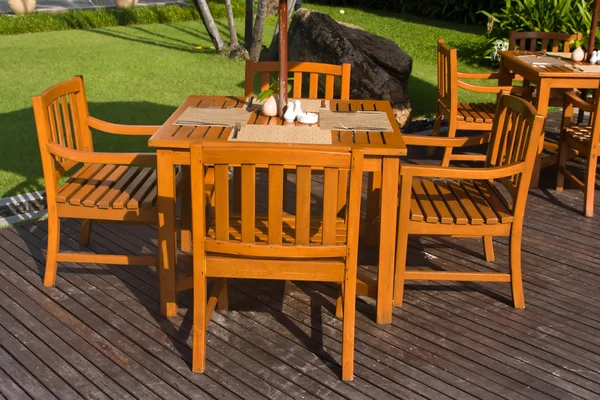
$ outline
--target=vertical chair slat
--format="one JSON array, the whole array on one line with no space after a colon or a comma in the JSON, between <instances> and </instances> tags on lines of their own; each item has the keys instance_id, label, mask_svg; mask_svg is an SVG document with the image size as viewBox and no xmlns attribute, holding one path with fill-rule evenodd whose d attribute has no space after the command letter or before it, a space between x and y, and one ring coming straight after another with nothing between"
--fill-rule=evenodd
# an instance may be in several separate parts
<instances>
[{"instance_id":1,"label":"vertical chair slat","mask_svg":"<svg viewBox=\"0 0 600 400\"><path fill-rule=\"evenodd\" d=\"M345 170L339 170L338 192L337 213L340 213L346 209L348 182L349 171Z\"/></svg>"},{"instance_id":2,"label":"vertical chair slat","mask_svg":"<svg viewBox=\"0 0 600 400\"><path fill-rule=\"evenodd\" d=\"M262 73L261 74L261 87L260 85L261 92L262 92L268 89L269 85L269 78L270 74L268 72L264 72Z\"/></svg>"},{"instance_id":3,"label":"vertical chair slat","mask_svg":"<svg viewBox=\"0 0 600 400\"><path fill-rule=\"evenodd\" d=\"M351 65L347 63L346 63L342 65L342 72L341 93L340 98L343 100L349 100L350 98L350 85L351 69Z\"/></svg>"},{"instance_id":4,"label":"vertical chair slat","mask_svg":"<svg viewBox=\"0 0 600 400\"><path fill-rule=\"evenodd\" d=\"M333 168L325 168L324 175L323 202L323 224L322 245L332 245L336 243L336 220L338 211L337 206L338 174L338 170Z\"/></svg>"},{"instance_id":5,"label":"vertical chair slat","mask_svg":"<svg viewBox=\"0 0 600 400\"><path fill-rule=\"evenodd\" d=\"M79 117L76 100L75 99L75 94L69 92L69 101L70 113L73 126L73 135L75 139L75 145L77 149L81 149L81 143L80 139L81 133Z\"/></svg>"},{"instance_id":6,"label":"vertical chair slat","mask_svg":"<svg viewBox=\"0 0 600 400\"><path fill-rule=\"evenodd\" d=\"M300 72L294 72L293 79L294 79L293 86L293 97L296 98L301 98L302 96L302 73Z\"/></svg>"},{"instance_id":7,"label":"vertical chair slat","mask_svg":"<svg viewBox=\"0 0 600 400\"><path fill-rule=\"evenodd\" d=\"M56 130L59 144L66 146L66 142L63 127L62 120L61 116L60 103L58 99L55 99L52 103L52 104L54 111L54 116L56 123Z\"/></svg>"},{"instance_id":8,"label":"vertical chair slat","mask_svg":"<svg viewBox=\"0 0 600 400\"><path fill-rule=\"evenodd\" d=\"M547 51L548 45L548 39L542 39L541 50L543 51ZM552 41L552 43L553 49L556 45L556 41ZM556 50L552 50L552 51L556 51Z\"/></svg>"},{"instance_id":9,"label":"vertical chair slat","mask_svg":"<svg viewBox=\"0 0 600 400\"><path fill-rule=\"evenodd\" d=\"M268 244L278 244L282 243L282 225L283 203L283 166L279 165L270 165L268 172L269 177L268 182L268 218L269 222L268 227Z\"/></svg>"},{"instance_id":10,"label":"vertical chair slat","mask_svg":"<svg viewBox=\"0 0 600 400\"><path fill-rule=\"evenodd\" d=\"M255 240L255 201L256 197L255 192L256 174L255 165L242 165L241 170L241 186L242 192L241 215L241 234L242 242L253 243Z\"/></svg>"},{"instance_id":11,"label":"vertical chair slat","mask_svg":"<svg viewBox=\"0 0 600 400\"><path fill-rule=\"evenodd\" d=\"M326 78L325 94L325 98L330 99L332 99L334 95L334 76L330 75L327 75Z\"/></svg>"},{"instance_id":12,"label":"vertical chair slat","mask_svg":"<svg viewBox=\"0 0 600 400\"><path fill-rule=\"evenodd\" d=\"M68 147L73 149L74 147L71 125L69 110L69 106L68 105L66 96L61 96L61 105L62 113L64 124L65 133L67 145Z\"/></svg>"},{"instance_id":13,"label":"vertical chair slat","mask_svg":"<svg viewBox=\"0 0 600 400\"><path fill-rule=\"evenodd\" d=\"M312 98L317 98L318 94L318 83L319 75L316 73L310 73L309 88L309 97Z\"/></svg>"},{"instance_id":14,"label":"vertical chair slat","mask_svg":"<svg viewBox=\"0 0 600 400\"><path fill-rule=\"evenodd\" d=\"M306 166L297 166L296 193L296 245L308 245L310 234L310 213L311 191L311 168Z\"/></svg>"},{"instance_id":15,"label":"vertical chair slat","mask_svg":"<svg viewBox=\"0 0 600 400\"><path fill-rule=\"evenodd\" d=\"M529 41L529 51L536 51L537 41L535 38Z\"/></svg>"},{"instance_id":16,"label":"vertical chair slat","mask_svg":"<svg viewBox=\"0 0 600 400\"><path fill-rule=\"evenodd\" d=\"M215 231L217 240L228 240L229 236L229 188L228 165L215 165Z\"/></svg>"}]
</instances>

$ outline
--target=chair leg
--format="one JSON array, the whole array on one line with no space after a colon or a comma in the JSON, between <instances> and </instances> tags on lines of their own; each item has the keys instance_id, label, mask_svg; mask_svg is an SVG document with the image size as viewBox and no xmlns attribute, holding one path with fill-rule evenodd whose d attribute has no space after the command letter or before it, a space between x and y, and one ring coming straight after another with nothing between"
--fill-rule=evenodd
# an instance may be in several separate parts
<instances>
[{"instance_id":1,"label":"chair leg","mask_svg":"<svg viewBox=\"0 0 600 400\"><path fill-rule=\"evenodd\" d=\"M181 231L180 238L181 242L180 246L182 252L191 252L192 231L191 224L192 226L191 205L191 199L190 180L185 178L184 182L184 186L181 193Z\"/></svg>"},{"instance_id":2,"label":"chair leg","mask_svg":"<svg viewBox=\"0 0 600 400\"><path fill-rule=\"evenodd\" d=\"M562 171L563 168L566 168L567 155L569 151L568 145L563 141L561 136L561 140L559 146L559 153L557 170L556 191L562 191L564 187L564 179L565 177Z\"/></svg>"},{"instance_id":3,"label":"chair leg","mask_svg":"<svg viewBox=\"0 0 600 400\"><path fill-rule=\"evenodd\" d=\"M48 241L46 265L44 276L44 286L50 287L55 285L57 270L57 255L59 251L60 243L60 218L49 211L48 220Z\"/></svg>"},{"instance_id":4,"label":"chair leg","mask_svg":"<svg viewBox=\"0 0 600 400\"><path fill-rule=\"evenodd\" d=\"M593 217L594 211L594 198L596 175L597 161L597 157L594 156L596 150L592 148L592 152L589 159L588 159L585 184L584 211L586 217Z\"/></svg>"},{"instance_id":5,"label":"chair leg","mask_svg":"<svg viewBox=\"0 0 600 400\"><path fill-rule=\"evenodd\" d=\"M207 304L207 280L205 276L194 278L193 309L193 328L192 351L192 371L198 373L203 373L205 369L206 345L206 334L207 324L206 320Z\"/></svg>"},{"instance_id":6,"label":"chair leg","mask_svg":"<svg viewBox=\"0 0 600 400\"><path fill-rule=\"evenodd\" d=\"M226 278L223 278L223 281L221 289L219 293L219 295L217 303L217 309L223 311L227 311L228 309L228 293L227 282Z\"/></svg>"},{"instance_id":7,"label":"chair leg","mask_svg":"<svg viewBox=\"0 0 600 400\"><path fill-rule=\"evenodd\" d=\"M408 244L408 233L399 225L397 242L395 271L394 292L393 304L396 306L402 306L405 280L404 279L406 267Z\"/></svg>"},{"instance_id":8,"label":"chair leg","mask_svg":"<svg viewBox=\"0 0 600 400\"><path fill-rule=\"evenodd\" d=\"M342 380L347 381L353 380L354 358L355 326L356 291L356 276L350 277L346 275L343 293L343 312L344 316L343 321L342 359ZM354 273L356 274L356 268Z\"/></svg>"},{"instance_id":9,"label":"chair leg","mask_svg":"<svg viewBox=\"0 0 600 400\"><path fill-rule=\"evenodd\" d=\"M441 130L442 115L438 112L434 121L432 136L440 136L441 134L440 130ZM435 151L436 147L430 146L427 150L427 155L428 157L432 157Z\"/></svg>"},{"instance_id":10,"label":"chair leg","mask_svg":"<svg viewBox=\"0 0 600 400\"><path fill-rule=\"evenodd\" d=\"M80 234L80 239L79 241L80 245L85 246L89 244L90 234L91 236L92 224L92 220L87 219L89 220L83 220L81 225Z\"/></svg>"},{"instance_id":11,"label":"chair leg","mask_svg":"<svg viewBox=\"0 0 600 400\"><path fill-rule=\"evenodd\" d=\"M518 309L523 309L525 306L522 279L521 256L522 234L520 226L517 232L512 232L509 240L510 256L510 263L511 285L514 307Z\"/></svg>"},{"instance_id":12,"label":"chair leg","mask_svg":"<svg viewBox=\"0 0 600 400\"><path fill-rule=\"evenodd\" d=\"M452 151L454 150L450 147L446 147L444 150L444 154L442 160L441 166L445 167L449 166L449 163L452 156ZM452 122L449 126L448 133L448 138L454 138L456 135L456 130L453 123L452 125Z\"/></svg>"},{"instance_id":13,"label":"chair leg","mask_svg":"<svg viewBox=\"0 0 600 400\"><path fill-rule=\"evenodd\" d=\"M495 260L494 250L492 236L485 236L483 237L484 247L484 252L486 259L487 262L494 262Z\"/></svg>"},{"instance_id":14,"label":"chair leg","mask_svg":"<svg viewBox=\"0 0 600 400\"><path fill-rule=\"evenodd\" d=\"M344 304L343 300L344 286L343 282L340 286L340 294L337 299L336 302L336 308L335 313L336 317L341 318L343 318L343 308Z\"/></svg>"}]
</instances>

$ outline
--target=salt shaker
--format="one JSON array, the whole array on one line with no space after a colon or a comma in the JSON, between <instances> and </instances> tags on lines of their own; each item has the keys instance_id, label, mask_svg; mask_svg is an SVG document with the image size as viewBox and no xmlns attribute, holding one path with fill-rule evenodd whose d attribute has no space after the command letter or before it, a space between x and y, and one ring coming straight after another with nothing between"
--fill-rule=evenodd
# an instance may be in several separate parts
<instances>
[{"instance_id":1,"label":"salt shaker","mask_svg":"<svg viewBox=\"0 0 600 400\"><path fill-rule=\"evenodd\" d=\"M296 106L291 101L287 103L287 106L286 111L283 116L283 119L288 122L293 122L295 119L297 114L296 110Z\"/></svg>"}]
</instances>

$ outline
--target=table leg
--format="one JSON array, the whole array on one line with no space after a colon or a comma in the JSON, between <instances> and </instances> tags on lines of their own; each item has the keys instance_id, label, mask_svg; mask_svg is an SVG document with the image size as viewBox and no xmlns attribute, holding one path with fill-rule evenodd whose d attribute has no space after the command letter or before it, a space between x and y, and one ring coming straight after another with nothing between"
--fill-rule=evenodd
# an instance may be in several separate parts
<instances>
[{"instance_id":1,"label":"table leg","mask_svg":"<svg viewBox=\"0 0 600 400\"><path fill-rule=\"evenodd\" d=\"M550 93L550 89L543 79L542 79L537 89L537 97L536 106L537 112L545 118L547 117L549 102ZM542 136L540 142L539 149L539 153L536 159L536 162L533 170L530 187L533 188L537 188L539 185L539 179L541 170L542 162L542 151L544 147L544 141L545 127L542 132Z\"/></svg>"},{"instance_id":2,"label":"table leg","mask_svg":"<svg viewBox=\"0 0 600 400\"><path fill-rule=\"evenodd\" d=\"M392 320L393 290L394 275L397 213L398 197L399 171L399 158L395 157L387 157L383 159L381 189L380 233L378 279L377 294L377 315L376 322L380 324L390 324Z\"/></svg>"},{"instance_id":3,"label":"table leg","mask_svg":"<svg viewBox=\"0 0 600 400\"><path fill-rule=\"evenodd\" d=\"M175 201L176 197L175 174L173 160L173 152L170 150L157 150L157 192L158 196L157 200L158 218L158 260L159 282L160 304L161 314L169 317L177 314L176 292L175 287L176 277L175 273L176 267L176 240L175 217Z\"/></svg>"}]
</instances>

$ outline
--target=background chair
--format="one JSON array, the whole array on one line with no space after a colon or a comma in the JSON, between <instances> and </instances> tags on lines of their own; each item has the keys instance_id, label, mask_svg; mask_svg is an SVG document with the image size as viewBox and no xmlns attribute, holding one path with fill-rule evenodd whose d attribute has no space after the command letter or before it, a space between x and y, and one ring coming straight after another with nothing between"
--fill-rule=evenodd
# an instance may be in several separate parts
<instances>
[{"instance_id":1,"label":"background chair","mask_svg":"<svg viewBox=\"0 0 600 400\"><path fill-rule=\"evenodd\" d=\"M343 380L353 380L353 366L355 300L357 280L357 256L363 164L363 150L335 151L279 147L251 146L228 147L226 152L218 144L192 146L191 161L193 212L193 263L194 267L193 356L192 367L195 372L203 372L205 367L206 330L212 312L217 302L222 309L227 307L226 278L323 281L340 283L343 288L343 315L342 376ZM296 207L295 216L283 214L283 178L284 166L297 172ZM244 200L240 214L230 213L228 170L229 166L241 166L241 183ZM215 173L214 188L215 203L214 218L207 221L204 214L205 194L202 189L204 176L203 172L206 165L214 166ZM261 215L256 213L256 168L268 168L268 215ZM324 175L324 184L322 216L311 215L311 174L315 169ZM345 221L337 217L337 201L338 175L341 170L349 171L348 217ZM220 278L215 285L207 304L207 278Z\"/></svg>"},{"instance_id":2,"label":"background chair","mask_svg":"<svg viewBox=\"0 0 600 400\"><path fill-rule=\"evenodd\" d=\"M524 308L524 302L521 272L521 243L523 219L529 186L541 136L544 120L528 102L515 96L502 95L497 104L485 168L442 167L402 164L400 169L401 183L398 223L396 269L394 300L395 305L402 305L405 280L440 280L510 282L515 308ZM510 273L426 271L406 269L408 240L408 235L478 236L487 237L491 245L491 236L508 236L510 240ZM429 139L432 146L461 146L468 138L433 138ZM498 188L496 182L502 185L508 194L507 199ZM410 135L406 135L407 144L410 144Z\"/></svg>"},{"instance_id":3,"label":"background chair","mask_svg":"<svg viewBox=\"0 0 600 400\"><path fill-rule=\"evenodd\" d=\"M565 93L564 100L565 107L563 111L563 115L559 148L559 157L556 189L562 192L565 177L576 184L578 188L584 192L584 214L589 217L593 216L594 210L594 195L596 179L597 161L600 151L600 122L599 118L600 106L600 91L596 90L591 104L581 99L573 93ZM585 179L581 180L567 169L566 162L573 152L585 159ZM589 124L579 125L573 121L574 108L579 108L579 113L586 111L590 112Z\"/></svg>"},{"instance_id":4,"label":"background chair","mask_svg":"<svg viewBox=\"0 0 600 400\"><path fill-rule=\"evenodd\" d=\"M82 262L111 264L156 265L156 257L152 255L81 254L60 252L60 218L74 218L82 220L80 243L85 246L89 240L93 221L121 221L134 223L157 224L156 196L156 155L151 153L110 153L94 151L91 128L108 133L124 135L151 135L160 127L156 126L131 126L114 124L97 119L89 115L83 77L75 76L72 80L55 85L32 99L46 189L48 216L48 247L44 282L44 286L54 286L58 262ZM74 168L78 168L67 181L58 186L59 179Z\"/></svg>"},{"instance_id":5,"label":"background chair","mask_svg":"<svg viewBox=\"0 0 600 400\"><path fill-rule=\"evenodd\" d=\"M459 79L500 79L500 73L462 73L457 71L457 51L448 47L442 39L438 39L437 49L438 65L437 71L438 75L438 90L436 114L433 131L433 136L440 136L442 117L448 121L448 138L454 138L457 130L483 131L490 132L495 112L495 103L471 103L459 102L458 95L459 88L474 92L496 94L501 91L520 92L531 89L511 86L484 86L467 83ZM441 165L447 167L451 160L486 161L486 154L453 154L453 147L445 147ZM433 155L433 148L429 149L429 155Z\"/></svg>"},{"instance_id":6,"label":"background chair","mask_svg":"<svg viewBox=\"0 0 600 400\"><path fill-rule=\"evenodd\" d=\"M291 82L292 86L292 98L329 99L337 99L348 100L350 97L350 84L351 64L336 65L320 63L304 62L290 62L288 65L289 72L293 78ZM279 62L254 62L247 59L245 74L245 95L248 96L255 94L255 74L259 74L260 78L260 92L264 91L269 88L270 81L270 77L273 76L278 80ZM303 90L306 75L308 75L308 91ZM319 90L320 83L324 90ZM336 88L336 80L339 82Z\"/></svg>"}]
</instances>

